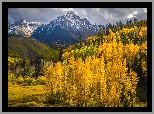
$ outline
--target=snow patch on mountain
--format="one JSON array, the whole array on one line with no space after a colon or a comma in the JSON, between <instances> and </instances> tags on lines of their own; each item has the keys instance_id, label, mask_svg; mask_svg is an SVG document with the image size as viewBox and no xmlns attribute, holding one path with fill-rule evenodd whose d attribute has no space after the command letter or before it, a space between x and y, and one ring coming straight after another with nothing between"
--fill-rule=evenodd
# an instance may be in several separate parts
<instances>
[{"instance_id":1,"label":"snow patch on mountain","mask_svg":"<svg viewBox=\"0 0 154 114\"><path fill-rule=\"evenodd\" d=\"M29 37L33 32L35 30L39 27L43 25L42 24L38 22L26 22L26 20L21 20L21 19L17 21L12 24L9 24L8 22L8 34L19 34L23 37ZM28 33L28 34L30 35L26 36L24 35ZM21 32L22 30L22 33L19 33L17 32Z\"/></svg>"}]
</instances>

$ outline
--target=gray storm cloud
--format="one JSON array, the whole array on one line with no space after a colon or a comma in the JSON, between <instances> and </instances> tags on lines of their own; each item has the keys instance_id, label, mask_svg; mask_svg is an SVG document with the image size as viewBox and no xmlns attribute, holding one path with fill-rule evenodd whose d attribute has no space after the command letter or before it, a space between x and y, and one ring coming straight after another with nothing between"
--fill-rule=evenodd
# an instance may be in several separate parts
<instances>
[{"instance_id":1,"label":"gray storm cloud","mask_svg":"<svg viewBox=\"0 0 154 114\"><path fill-rule=\"evenodd\" d=\"M8 23L12 23L18 20L23 19L24 19L29 22L40 22L44 24L47 24L59 16L65 15L67 12L68 11L74 11L76 15L80 16L82 18L86 18L91 22L89 23L96 24L94 23L98 24L105 25L109 23L114 24L118 21L122 20L123 21L132 19L136 17L136 18L140 20L143 19L147 19L147 9L145 8L9 8L8 11Z\"/></svg>"}]
</instances>

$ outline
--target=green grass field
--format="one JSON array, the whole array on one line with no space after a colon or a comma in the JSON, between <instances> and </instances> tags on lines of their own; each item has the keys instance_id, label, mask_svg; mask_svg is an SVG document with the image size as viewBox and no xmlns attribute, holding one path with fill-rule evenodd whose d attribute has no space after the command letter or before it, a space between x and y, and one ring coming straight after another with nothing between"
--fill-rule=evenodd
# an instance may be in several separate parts
<instances>
[{"instance_id":1,"label":"green grass field","mask_svg":"<svg viewBox=\"0 0 154 114\"><path fill-rule=\"evenodd\" d=\"M8 86L8 106L11 107L32 107L30 106L37 107L41 107L45 105L43 102L45 102L45 93L46 95L45 87L44 85L40 85L26 86L12 85L14 84L9 83Z\"/></svg>"}]
</instances>

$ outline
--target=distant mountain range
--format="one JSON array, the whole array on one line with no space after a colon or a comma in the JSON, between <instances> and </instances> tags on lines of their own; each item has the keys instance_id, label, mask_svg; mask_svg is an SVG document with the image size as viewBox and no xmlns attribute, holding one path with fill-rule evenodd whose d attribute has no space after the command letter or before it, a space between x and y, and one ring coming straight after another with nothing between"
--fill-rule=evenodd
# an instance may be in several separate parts
<instances>
[{"instance_id":1,"label":"distant mountain range","mask_svg":"<svg viewBox=\"0 0 154 114\"><path fill-rule=\"evenodd\" d=\"M32 35L33 31L37 29L38 27L42 26L42 24L38 22L26 22L26 20L22 20L20 19L19 21L12 23L14 24L9 24L8 22L8 33L10 34L14 34L24 37L30 37Z\"/></svg>"},{"instance_id":2,"label":"distant mountain range","mask_svg":"<svg viewBox=\"0 0 154 114\"><path fill-rule=\"evenodd\" d=\"M31 38L35 38L41 42L46 44L52 47L55 47L56 44L61 44L65 46L79 42L79 37L81 37L84 41L87 37L95 35L105 26L101 25L94 25L89 22L86 18L82 19L78 16L72 11L68 11L65 15L57 17L57 19L52 20L49 24L45 25L42 24L38 22L26 22L25 20L21 20L14 23L15 24L8 25L8 33L14 33L22 36L26 36Z\"/></svg>"}]
</instances>

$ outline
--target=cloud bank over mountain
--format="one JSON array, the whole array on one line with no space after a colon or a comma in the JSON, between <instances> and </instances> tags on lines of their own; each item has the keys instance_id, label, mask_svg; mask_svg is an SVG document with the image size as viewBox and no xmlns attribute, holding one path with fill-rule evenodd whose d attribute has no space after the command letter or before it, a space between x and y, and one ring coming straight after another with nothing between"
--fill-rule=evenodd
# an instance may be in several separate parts
<instances>
[{"instance_id":1,"label":"cloud bank over mountain","mask_svg":"<svg viewBox=\"0 0 154 114\"><path fill-rule=\"evenodd\" d=\"M60 15L64 15L69 11L74 11L76 15L80 16L82 18L86 18L91 22L89 23L96 24L105 25L109 23L113 24L117 23L115 22L121 20L123 21L132 19L136 18L140 20L143 19L147 19L147 8L9 8L8 11L8 23L10 23L10 24L17 21L21 19L24 19L30 22L39 22L45 24L47 24L52 20L56 18Z\"/></svg>"}]
</instances>

